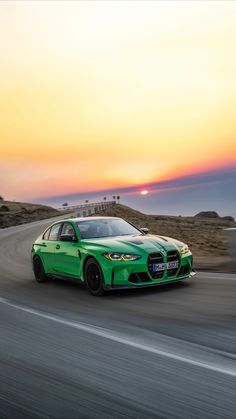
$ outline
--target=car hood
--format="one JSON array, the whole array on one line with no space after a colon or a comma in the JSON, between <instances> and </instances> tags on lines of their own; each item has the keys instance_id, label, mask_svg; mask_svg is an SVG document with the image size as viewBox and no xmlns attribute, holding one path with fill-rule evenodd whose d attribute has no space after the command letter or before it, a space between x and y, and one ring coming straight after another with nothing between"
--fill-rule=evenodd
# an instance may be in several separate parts
<instances>
[{"instance_id":1,"label":"car hood","mask_svg":"<svg viewBox=\"0 0 236 419\"><path fill-rule=\"evenodd\" d=\"M150 253L166 251L178 249L183 243L177 240L167 237L160 236L154 235L130 235L128 236L120 236L109 238L96 238L92 239L82 240L83 244L86 248L90 248L95 250L108 251L112 251L128 253L139 253L143 251Z\"/></svg>"}]
</instances>

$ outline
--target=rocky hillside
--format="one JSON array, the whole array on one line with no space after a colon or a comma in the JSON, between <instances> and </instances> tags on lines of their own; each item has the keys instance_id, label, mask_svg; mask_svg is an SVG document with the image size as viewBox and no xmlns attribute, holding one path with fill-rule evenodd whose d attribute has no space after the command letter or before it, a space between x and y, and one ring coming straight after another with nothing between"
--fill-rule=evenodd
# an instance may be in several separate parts
<instances>
[{"instance_id":1,"label":"rocky hillside","mask_svg":"<svg viewBox=\"0 0 236 419\"><path fill-rule=\"evenodd\" d=\"M207 269L216 266L224 268L227 263L227 238L224 229L232 227L236 227L236 223L232 217L221 217L216 213L210 212L197 214L197 216L191 217L156 215L147 215L123 205L117 205L114 207L101 212L102 215L116 216L123 218L139 227L145 227L149 228L150 233L173 237L187 243L194 255L196 266Z\"/></svg>"},{"instance_id":2,"label":"rocky hillside","mask_svg":"<svg viewBox=\"0 0 236 419\"><path fill-rule=\"evenodd\" d=\"M20 224L23 224L28 222L40 220L60 215L60 212L50 207L42 205L36 204L22 203L9 201L5 201L1 200L0 203L0 228L3 228Z\"/></svg>"}]
</instances>

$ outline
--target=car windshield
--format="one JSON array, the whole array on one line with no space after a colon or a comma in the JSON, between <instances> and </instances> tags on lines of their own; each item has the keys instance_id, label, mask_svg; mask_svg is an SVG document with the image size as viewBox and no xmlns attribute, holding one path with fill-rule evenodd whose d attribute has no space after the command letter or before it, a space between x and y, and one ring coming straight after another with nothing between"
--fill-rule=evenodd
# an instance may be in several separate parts
<instances>
[{"instance_id":1,"label":"car windshield","mask_svg":"<svg viewBox=\"0 0 236 419\"><path fill-rule=\"evenodd\" d=\"M143 235L140 231L124 220L120 219L89 219L84 221L79 221L77 224L82 239L98 238L111 237L127 235Z\"/></svg>"}]
</instances>

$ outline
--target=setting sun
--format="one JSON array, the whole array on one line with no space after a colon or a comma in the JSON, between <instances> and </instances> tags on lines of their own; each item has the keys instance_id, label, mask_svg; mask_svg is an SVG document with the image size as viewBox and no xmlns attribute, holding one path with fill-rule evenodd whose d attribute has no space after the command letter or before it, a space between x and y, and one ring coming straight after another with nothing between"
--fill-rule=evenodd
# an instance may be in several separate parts
<instances>
[{"instance_id":1,"label":"setting sun","mask_svg":"<svg viewBox=\"0 0 236 419\"><path fill-rule=\"evenodd\" d=\"M148 194L148 190L142 190L141 192L141 196L142 194L143 196Z\"/></svg>"}]
</instances>

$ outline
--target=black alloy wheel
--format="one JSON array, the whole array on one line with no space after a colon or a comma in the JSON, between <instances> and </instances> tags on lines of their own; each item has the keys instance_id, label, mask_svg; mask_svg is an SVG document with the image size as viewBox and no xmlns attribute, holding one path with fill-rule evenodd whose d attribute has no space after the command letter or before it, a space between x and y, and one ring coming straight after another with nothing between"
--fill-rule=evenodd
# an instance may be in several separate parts
<instances>
[{"instance_id":1,"label":"black alloy wheel","mask_svg":"<svg viewBox=\"0 0 236 419\"><path fill-rule=\"evenodd\" d=\"M42 262L39 256L37 255L35 255L33 259L33 269L36 281L40 283L45 282L48 280L47 276L46 276Z\"/></svg>"},{"instance_id":2,"label":"black alloy wheel","mask_svg":"<svg viewBox=\"0 0 236 419\"><path fill-rule=\"evenodd\" d=\"M96 260L95 258L90 258L86 263L84 270L84 277L86 286L90 293L95 296L100 296L104 294L104 283L103 274L100 266Z\"/></svg>"}]
</instances>

